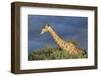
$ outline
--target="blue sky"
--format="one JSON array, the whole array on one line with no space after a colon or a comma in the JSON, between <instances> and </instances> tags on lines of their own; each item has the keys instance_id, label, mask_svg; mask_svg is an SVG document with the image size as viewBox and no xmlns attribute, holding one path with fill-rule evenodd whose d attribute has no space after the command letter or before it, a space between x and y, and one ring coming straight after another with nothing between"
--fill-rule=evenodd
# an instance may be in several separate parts
<instances>
[{"instance_id":1,"label":"blue sky","mask_svg":"<svg viewBox=\"0 0 100 76\"><path fill-rule=\"evenodd\" d=\"M55 30L59 36L63 38L65 40L74 40L78 42L79 43L79 47L86 49L88 48L87 44L88 45L87 41L88 43L88 18L86 17L82 17L66 16L52 16L36 15L28 15L28 53L30 53L35 50L39 48L43 48L44 47L48 44L53 45L51 46L56 47L56 45L54 41L50 35L49 33L46 33L42 35L40 35L41 30L43 26L47 23L51 25Z\"/></svg>"}]
</instances>

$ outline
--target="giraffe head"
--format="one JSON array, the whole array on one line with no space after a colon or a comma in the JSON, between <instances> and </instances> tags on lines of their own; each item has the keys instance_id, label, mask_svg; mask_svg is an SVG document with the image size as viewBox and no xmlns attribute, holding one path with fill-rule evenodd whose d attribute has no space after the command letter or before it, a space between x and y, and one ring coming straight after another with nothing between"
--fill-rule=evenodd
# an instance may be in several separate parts
<instances>
[{"instance_id":1,"label":"giraffe head","mask_svg":"<svg viewBox=\"0 0 100 76\"><path fill-rule=\"evenodd\" d=\"M42 34L44 34L46 31L47 33L50 27L49 24L47 24L42 28L41 33Z\"/></svg>"}]
</instances>

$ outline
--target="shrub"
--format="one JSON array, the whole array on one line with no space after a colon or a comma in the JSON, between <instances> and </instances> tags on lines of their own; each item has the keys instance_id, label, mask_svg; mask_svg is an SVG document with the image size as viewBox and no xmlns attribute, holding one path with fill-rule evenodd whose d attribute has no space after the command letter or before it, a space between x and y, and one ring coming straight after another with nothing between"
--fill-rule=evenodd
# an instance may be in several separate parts
<instances>
[{"instance_id":1,"label":"shrub","mask_svg":"<svg viewBox=\"0 0 100 76\"><path fill-rule=\"evenodd\" d=\"M59 59L70 59L83 58L87 58L87 54L85 53L80 53L77 55L71 55L67 52L64 50L58 48L50 47L52 46L47 46L44 48L33 51L30 55L29 53L28 60L46 60Z\"/></svg>"}]
</instances>

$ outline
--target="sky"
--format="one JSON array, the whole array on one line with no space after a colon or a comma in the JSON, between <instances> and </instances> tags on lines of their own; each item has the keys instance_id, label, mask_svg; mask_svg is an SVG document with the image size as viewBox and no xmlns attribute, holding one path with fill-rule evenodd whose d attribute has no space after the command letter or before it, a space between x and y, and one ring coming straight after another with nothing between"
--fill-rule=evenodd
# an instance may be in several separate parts
<instances>
[{"instance_id":1,"label":"sky","mask_svg":"<svg viewBox=\"0 0 100 76\"><path fill-rule=\"evenodd\" d=\"M42 48L49 44L49 45L53 45L51 46L56 47L56 45L53 39L50 34L51 33L45 33L42 35L40 34L41 30L45 24L49 24L57 33L57 34L65 40L73 40L78 42L79 46L80 47L84 49L87 49L88 47L88 42L87 44L88 40L88 17L84 17L68 16L52 16L48 15L50 16L46 15L28 15L28 53L32 53L31 52L36 50L40 48Z\"/></svg>"}]
</instances>

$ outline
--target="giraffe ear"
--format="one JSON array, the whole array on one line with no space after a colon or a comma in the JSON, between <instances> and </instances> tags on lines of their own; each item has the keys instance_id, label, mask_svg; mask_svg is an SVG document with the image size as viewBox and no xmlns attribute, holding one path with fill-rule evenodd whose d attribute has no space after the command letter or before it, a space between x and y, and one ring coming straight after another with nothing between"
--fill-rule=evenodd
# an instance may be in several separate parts
<instances>
[{"instance_id":1,"label":"giraffe ear","mask_svg":"<svg viewBox=\"0 0 100 76\"><path fill-rule=\"evenodd\" d=\"M49 27L49 24L46 24L45 26L46 28Z\"/></svg>"}]
</instances>

